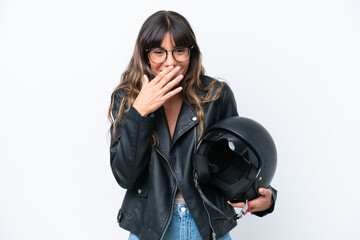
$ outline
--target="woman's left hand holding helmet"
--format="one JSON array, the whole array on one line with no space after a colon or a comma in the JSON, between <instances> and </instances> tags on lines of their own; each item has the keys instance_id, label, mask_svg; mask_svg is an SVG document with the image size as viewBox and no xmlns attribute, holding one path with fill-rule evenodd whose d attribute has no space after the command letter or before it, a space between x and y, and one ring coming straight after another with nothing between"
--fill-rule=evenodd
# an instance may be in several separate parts
<instances>
[{"instance_id":1,"label":"woman's left hand holding helmet","mask_svg":"<svg viewBox=\"0 0 360 240\"><path fill-rule=\"evenodd\" d=\"M266 210L270 208L274 203L274 201L272 197L272 191L269 189L263 188L259 188L259 192L261 196L248 202L249 207L248 212L258 212ZM245 204L244 202L234 203L232 203L228 201L229 204L234 207L240 208L244 208Z\"/></svg>"}]
</instances>

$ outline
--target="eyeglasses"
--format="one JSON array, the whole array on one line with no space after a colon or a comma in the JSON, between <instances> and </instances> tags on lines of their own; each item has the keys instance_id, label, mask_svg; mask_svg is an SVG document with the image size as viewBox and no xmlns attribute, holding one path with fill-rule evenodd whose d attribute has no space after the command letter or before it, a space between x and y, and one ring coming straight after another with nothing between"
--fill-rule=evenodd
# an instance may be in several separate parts
<instances>
[{"instance_id":1,"label":"eyeglasses","mask_svg":"<svg viewBox=\"0 0 360 240\"><path fill-rule=\"evenodd\" d=\"M148 52L148 56L151 61L158 64L162 63L167 59L168 53L169 52L171 52L174 59L179 62L184 62L188 60L190 56L190 52L193 47L193 46L189 48L187 47L177 47L172 50L166 50L162 48L156 48L145 50Z\"/></svg>"}]
</instances>

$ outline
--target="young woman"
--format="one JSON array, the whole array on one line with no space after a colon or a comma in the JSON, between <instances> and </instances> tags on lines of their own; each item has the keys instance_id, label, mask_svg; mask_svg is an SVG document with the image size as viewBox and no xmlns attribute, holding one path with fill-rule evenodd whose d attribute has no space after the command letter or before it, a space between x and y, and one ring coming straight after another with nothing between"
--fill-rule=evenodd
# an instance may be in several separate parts
<instances>
[{"instance_id":1,"label":"young woman","mask_svg":"<svg viewBox=\"0 0 360 240\"><path fill-rule=\"evenodd\" d=\"M238 115L234 96L229 86L205 75L201 60L201 54L193 32L187 20L178 13L169 11L159 11L150 16L143 25L138 36L133 56L118 85L112 94L109 112L109 118L112 124L110 129L112 137L110 150L112 171L119 185L127 190L123 203L118 215L118 222L121 227L131 232L129 239L230 239L229 232L237 223L226 220L214 221L214 218L220 217L219 213L206 206L196 190L193 180L192 154L196 145L207 128L222 119ZM250 202L252 212L261 217L273 211L276 192L273 188L266 189L260 188L260 197ZM243 207L245 203L229 204L222 192L214 187L209 186L203 189L207 197L226 214L232 217L235 213L234 207Z\"/></svg>"}]
</instances>

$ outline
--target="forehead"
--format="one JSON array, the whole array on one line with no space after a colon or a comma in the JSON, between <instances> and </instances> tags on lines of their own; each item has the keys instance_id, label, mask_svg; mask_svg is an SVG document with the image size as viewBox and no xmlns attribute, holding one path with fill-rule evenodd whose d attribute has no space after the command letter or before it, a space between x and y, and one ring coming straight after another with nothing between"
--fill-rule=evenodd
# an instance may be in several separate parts
<instances>
[{"instance_id":1,"label":"forehead","mask_svg":"<svg viewBox=\"0 0 360 240\"><path fill-rule=\"evenodd\" d=\"M169 32L165 33L165 34L163 38L160 46L164 48L173 47L177 46L176 45L176 44L172 35Z\"/></svg>"}]
</instances>

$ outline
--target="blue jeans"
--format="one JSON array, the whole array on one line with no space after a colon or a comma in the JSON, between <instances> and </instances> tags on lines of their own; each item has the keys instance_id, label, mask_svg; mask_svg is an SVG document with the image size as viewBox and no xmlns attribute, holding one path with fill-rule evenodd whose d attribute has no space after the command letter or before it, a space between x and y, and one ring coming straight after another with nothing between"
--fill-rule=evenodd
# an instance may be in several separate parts
<instances>
[{"instance_id":1,"label":"blue jeans","mask_svg":"<svg viewBox=\"0 0 360 240\"><path fill-rule=\"evenodd\" d=\"M202 240L194 221L188 209L186 204L178 205L174 204L173 209L173 215L170 223L163 239L164 240ZM217 240L232 240L228 232L226 235ZM136 235L130 233L129 240L139 240Z\"/></svg>"}]
</instances>

